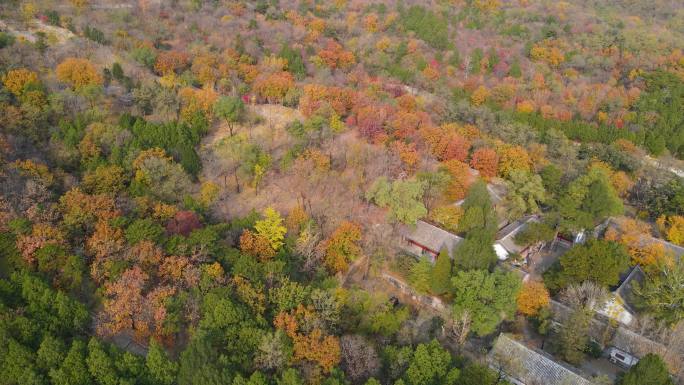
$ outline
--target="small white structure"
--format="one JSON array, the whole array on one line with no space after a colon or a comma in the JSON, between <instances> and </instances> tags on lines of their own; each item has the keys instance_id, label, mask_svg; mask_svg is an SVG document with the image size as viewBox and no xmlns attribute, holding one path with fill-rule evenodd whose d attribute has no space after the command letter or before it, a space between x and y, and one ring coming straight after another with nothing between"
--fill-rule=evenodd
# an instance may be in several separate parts
<instances>
[{"instance_id":1,"label":"small white structure","mask_svg":"<svg viewBox=\"0 0 684 385\"><path fill-rule=\"evenodd\" d=\"M630 368L638 363L639 359L635 357L630 354L618 349L613 347L614 348L610 348L609 353L610 361L615 364L622 366L626 368Z\"/></svg>"},{"instance_id":2,"label":"small white structure","mask_svg":"<svg viewBox=\"0 0 684 385\"><path fill-rule=\"evenodd\" d=\"M495 252L499 260L505 260L508 258L509 254L507 250L499 243L498 242L493 245L494 249Z\"/></svg>"}]
</instances>

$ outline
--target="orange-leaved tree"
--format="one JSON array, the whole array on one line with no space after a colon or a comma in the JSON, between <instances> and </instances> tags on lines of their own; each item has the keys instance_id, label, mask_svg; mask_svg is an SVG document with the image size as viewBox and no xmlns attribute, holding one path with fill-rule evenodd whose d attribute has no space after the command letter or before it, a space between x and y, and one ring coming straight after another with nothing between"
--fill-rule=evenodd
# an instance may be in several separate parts
<instances>
[{"instance_id":1,"label":"orange-leaved tree","mask_svg":"<svg viewBox=\"0 0 684 385\"><path fill-rule=\"evenodd\" d=\"M407 171L412 172L416 169L420 160L420 155L416 147L415 143L406 143L402 141L395 141L393 144L393 149L398 153L399 158L406 167Z\"/></svg>"},{"instance_id":2,"label":"orange-leaved tree","mask_svg":"<svg viewBox=\"0 0 684 385\"><path fill-rule=\"evenodd\" d=\"M255 92L262 98L271 103L278 103L282 102L285 96L290 89L294 87L294 78L291 73L284 71L281 72L265 75L257 80L254 85Z\"/></svg>"},{"instance_id":3,"label":"orange-leaved tree","mask_svg":"<svg viewBox=\"0 0 684 385\"><path fill-rule=\"evenodd\" d=\"M486 179L496 176L497 172L498 162L498 156L495 150L487 147L483 147L475 151L472 155L470 165L475 169L479 171L481 176Z\"/></svg>"},{"instance_id":4,"label":"orange-leaved tree","mask_svg":"<svg viewBox=\"0 0 684 385\"><path fill-rule=\"evenodd\" d=\"M239 239L239 247L242 252L257 258L263 261L270 259L275 255L275 251L271 246L268 239L264 236L256 233L248 229L245 229Z\"/></svg>"},{"instance_id":5,"label":"orange-leaved tree","mask_svg":"<svg viewBox=\"0 0 684 385\"><path fill-rule=\"evenodd\" d=\"M292 339L293 345L293 359L295 362L300 361L309 361L317 363L325 373L329 373L333 368L339 364L341 357L340 343L337 337L330 335L325 335L320 328L314 327L307 335L300 330L300 324L305 323L314 315L312 307L305 307L300 304L297 308L289 312L282 312L278 314L274 320L274 326L278 329L283 331Z\"/></svg>"},{"instance_id":6,"label":"orange-leaved tree","mask_svg":"<svg viewBox=\"0 0 684 385\"><path fill-rule=\"evenodd\" d=\"M324 254L325 265L330 271L335 273L344 271L347 269L349 262L354 260L362 255L362 251L357 243L361 240L361 230L360 226L352 222L344 221L339 226L330 236L328 239L321 243L321 247Z\"/></svg>"},{"instance_id":7,"label":"orange-leaved tree","mask_svg":"<svg viewBox=\"0 0 684 385\"><path fill-rule=\"evenodd\" d=\"M443 168L448 172L451 177L449 184L447 187L446 192L447 197L451 200L457 201L463 199L473 181L473 176L467 164L455 159L453 159L443 163Z\"/></svg>"},{"instance_id":8,"label":"orange-leaved tree","mask_svg":"<svg viewBox=\"0 0 684 385\"><path fill-rule=\"evenodd\" d=\"M345 50L339 43L331 39L326 43L326 47L318 52L318 56L326 66L332 69L340 68L341 69L346 69L355 64L356 60L353 52Z\"/></svg>"},{"instance_id":9,"label":"orange-leaved tree","mask_svg":"<svg viewBox=\"0 0 684 385\"><path fill-rule=\"evenodd\" d=\"M64 224L69 227L76 228L81 227L86 229L90 229L100 220L109 220L121 215L120 211L116 206L115 200L111 195L105 194L86 194L77 187L66 192L59 200L59 206L62 211Z\"/></svg>"},{"instance_id":10,"label":"orange-leaved tree","mask_svg":"<svg viewBox=\"0 0 684 385\"><path fill-rule=\"evenodd\" d=\"M103 79L99 72L95 68L93 64L87 59L70 57L61 62L56 68L56 75L59 80L70 85L73 89L78 90L90 85L99 85L103 83Z\"/></svg>"},{"instance_id":11,"label":"orange-leaved tree","mask_svg":"<svg viewBox=\"0 0 684 385\"><path fill-rule=\"evenodd\" d=\"M484 86L482 85L475 89L471 95L471 103L474 105L478 106L484 103L490 95L490 91Z\"/></svg>"},{"instance_id":12,"label":"orange-leaved tree","mask_svg":"<svg viewBox=\"0 0 684 385\"><path fill-rule=\"evenodd\" d=\"M27 85L37 84L38 80L38 74L25 68L21 68L8 71L6 75L2 78L4 86L13 94L16 96L20 96L23 92Z\"/></svg>"},{"instance_id":13,"label":"orange-leaved tree","mask_svg":"<svg viewBox=\"0 0 684 385\"><path fill-rule=\"evenodd\" d=\"M31 233L19 236L16 241L17 250L19 250L25 262L31 265L35 263L35 252L40 249L48 245L66 245L66 235L63 231L56 227L46 223L38 223L33 225Z\"/></svg>"},{"instance_id":14,"label":"orange-leaved tree","mask_svg":"<svg viewBox=\"0 0 684 385\"><path fill-rule=\"evenodd\" d=\"M293 359L296 361L306 360L315 362L323 369L324 373L329 373L340 361L341 356L339 340L336 336L324 335L320 329L316 328L307 335L297 334L293 337Z\"/></svg>"},{"instance_id":15,"label":"orange-leaved tree","mask_svg":"<svg viewBox=\"0 0 684 385\"><path fill-rule=\"evenodd\" d=\"M455 159L464 163L467 159L471 145L470 141L464 137L458 134L452 134L448 139L443 158L445 160Z\"/></svg>"},{"instance_id":16,"label":"orange-leaved tree","mask_svg":"<svg viewBox=\"0 0 684 385\"><path fill-rule=\"evenodd\" d=\"M647 269L663 265L669 265L673 263L672 256L667 253L663 244L653 239L650 233L650 225L635 219L623 217L619 217L614 220L617 226L608 228L605 234L605 239L618 242L626 246L632 260L632 264L638 264Z\"/></svg>"},{"instance_id":17,"label":"orange-leaved tree","mask_svg":"<svg viewBox=\"0 0 684 385\"><path fill-rule=\"evenodd\" d=\"M100 283L104 281L108 276L109 272L112 268L119 260L116 256L120 255L124 248L125 242L123 232L120 228L111 226L107 220L100 220L95 226L94 233L86 240L86 252L93 257L90 274L95 282Z\"/></svg>"},{"instance_id":18,"label":"orange-leaved tree","mask_svg":"<svg viewBox=\"0 0 684 385\"><path fill-rule=\"evenodd\" d=\"M99 333L106 335L116 334L120 331L134 328L136 318L144 304L143 291L149 277L139 266L135 266L123 272L118 280L105 285L104 313L105 317L105 321L100 328Z\"/></svg>"},{"instance_id":19,"label":"orange-leaved tree","mask_svg":"<svg viewBox=\"0 0 684 385\"><path fill-rule=\"evenodd\" d=\"M658 218L657 223L661 232L664 234L667 240L680 246L684 246L684 216L675 215L671 216L662 216Z\"/></svg>"},{"instance_id":20,"label":"orange-leaved tree","mask_svg":"<svg viewBox=\"0 0 684 385\"><path fill-rule=\"evenodd\" d=\"M156 59L154 66L156 72L161 75L167 75L179 71L187 66L189 62L189 58L187 54L183 52L177 51L164 51L159 54Z\"/></svg>"},{"instance_id":21,"label":"orange-leaved tree","mask_svg":"<svg viewBox=\"0 0 684 385\"><path fill-rule=\"evenodd\" d=\"M532 280L524 283L518 295L517 299L518 311L525 316L534 316L538 314L541 309L549 305L550 299L550 295L543 282Z\"/></svg>"}]
</instances>

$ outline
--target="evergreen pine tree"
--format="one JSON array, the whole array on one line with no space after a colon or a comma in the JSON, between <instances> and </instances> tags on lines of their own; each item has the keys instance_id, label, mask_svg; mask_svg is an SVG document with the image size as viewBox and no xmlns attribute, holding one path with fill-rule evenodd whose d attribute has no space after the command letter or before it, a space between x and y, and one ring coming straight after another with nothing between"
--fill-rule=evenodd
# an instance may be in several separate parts
<instances>
[{"instance_id":1,"label":"evergreen pine tree","mask_svg":"<svg viewBox=\"0 0 684 385\"><path fill-rule=\"evenodd\" d=\"M518 78L522 77L522 72L519 61L516 58L511 64L509 71L509 75L513 77Z\"/></svg>"},{"instance_id":2,"label":"evergreen pine tree","mask_svg":"<svg viewBox=\"0 0 684 385\"><path fill-rule=\"evenodd\" d=\"M619 382L620 385L671 385L673 382L669 375L667 367L661 358L661 357L655 354L648 354L640 359L638 363L629 370Z\"/></svg>"},{"instance_id":3,"label":"evergreen pine tree","mask_svg":"<svg viewBox=\"0 0 684 385\"><path fill-rule=\"evenodd\" d=\"M437 258L436 263L432 271L432 280L431 284L433 294L440 295L445 293L450 289L450 284L452 265L450 254L447 248L443 247L440 252L439 256Z\"/></svg>"}]
</instances>

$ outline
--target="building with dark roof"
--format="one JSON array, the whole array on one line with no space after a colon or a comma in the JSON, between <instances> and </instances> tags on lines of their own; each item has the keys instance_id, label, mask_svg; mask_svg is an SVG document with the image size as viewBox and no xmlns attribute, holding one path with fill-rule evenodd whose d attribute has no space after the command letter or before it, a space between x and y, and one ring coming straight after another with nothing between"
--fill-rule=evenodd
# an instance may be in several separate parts
<instances>
[{"instance_id":1,"label":"building with dark roof","mask_svg":"<svg viewBox=\"0 0 684 385\"><path fill-rule=\"evenodd\" d=\"M550 356L544 352L535 350L512 338L502 333L497 339L492 349L488 355L488 361L491 368L504 374L507 380L516 385L591 385L591 382L574 371L569 367L557 362Z\"/></svg>"},{"instance_id":2,"label":"building with dark roof","mask_svg":"<svg viewBox=\"0 0 684 385\"><path fill-rule=\"evenodd\" d=\"M526 228L531 223L540 221L537 215L532 215L520 219L509 224L497 232L496 237L496 242L494 246L495 251L500 260L506 260L510 254L518 254L525 257L527 252L531 246L519 245L515 240L516 235Z\"/></svg>"},{"instance_id":3,"label":"building with dark roof","mask_svg":"<svg viewBox=\"0 0 684 385\"><path fill-rule=\"evenodd\" d=\"M446 248L452 256L456 246L464 239L456 235L426 222L418 220L416 224L415 228L404 235L405 243L404 248L406 251L417 256L422 256L429 257L433 262L443 247L447 247Z\"/></svg>"},{"instance_id":4,"label":"building with dark roof","mask_svg":"<svg viewBox=\"0 0 684 385\"><path fill-rule=\"evenodd\" d=\"M653 243L661 244L664 248L666 253L672 256L675 260L679 261L684 255L684 247L672 243L660 238L645 234L642 241L645 245ZM616 218L610 217L596 227L593 232L594 238L599 238L605 235L606 231L611 228L620 233L622 230Z\"/></svg>"},{"instance_id":5,"label":"building with dark roof","mask_svg":"<svg viewBox=\"0 0 684 385\"><path fill-rule=\"evenodd\" d=\"M434 260L444 246L453 257L453 252L458 244L463 240L463 238L429 223L422 221L417 221L415 228L408 231L404 234L405 241L404 250L417 256L427 256ZM523 218L507 225L497 232L496 238L496 242L492 245L497 255L500 260L505 260L512 254L518 254L525 258L527 252L535 246L522 246L515 242L515 237L518 233L526 228L530 223L540 221L537 215L531 215Z\"/></svg>"}]
</instances>

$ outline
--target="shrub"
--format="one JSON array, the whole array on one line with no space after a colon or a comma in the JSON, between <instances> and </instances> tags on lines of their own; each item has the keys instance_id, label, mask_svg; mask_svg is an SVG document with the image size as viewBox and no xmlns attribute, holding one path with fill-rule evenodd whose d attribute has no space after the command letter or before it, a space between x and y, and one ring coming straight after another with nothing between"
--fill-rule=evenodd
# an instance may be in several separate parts
<instances>
[{"instance_id":1,"label":"shrub","mask_svg":"<svg viewBox=\"0 0 684 385\"><path fill-rule=\"evenodd\" d=\"M138 219L129 225L125 232L125 237L129 244L135 244L143 240L150 240L156 243L161 240L164 230L162 226L153 222L151 219Z\"/></svg>"},{"instance_id":2,"label":"shrub","mask_svg":"<svg viewBox=\"0 0 684 385\"><path fill-rule=\"evenodd\" d=\"M98 43L103 44L108 44L108 42L104 34L104 32L94 27L86 26L83 31L84 36L89 39Z\"/></svg>"},{"instance_id":3,"label":"shrub","mask_svg":"<svg viewBox=\"0 0 684 385\"><path fill-rule=\"evenodd\" d=\"M406 30L414 32L416 36L430 45L435 48L442 50L448 48L448 24L446 20L438 15L422 6L415 6L411 7L401 15L401 23Z\"/></svg>"},{"instance_id":4,"label":"shrub","mask_svg":"<svg viewBox=\"0 0 684 385\"><path fill-rule=\"evenodd\" d=\"M152 48L143 46L135 49L131 52L131 56L132 56L134 60L150 69L153 67L156 60L157 55Z\"/></svg>"}]
</instances>

